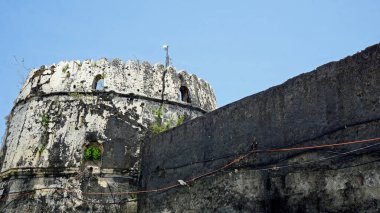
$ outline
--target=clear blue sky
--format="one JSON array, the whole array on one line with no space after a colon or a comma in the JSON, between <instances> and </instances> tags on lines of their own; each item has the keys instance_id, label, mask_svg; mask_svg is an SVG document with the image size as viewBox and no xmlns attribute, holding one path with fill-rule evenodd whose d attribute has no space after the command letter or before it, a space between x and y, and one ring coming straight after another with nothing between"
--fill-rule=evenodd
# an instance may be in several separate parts
<instances>
[{"instance_id":1,"label":"clear blue sky","mask_svg":"<svg viewBox=\"0 0 380 213\"><path fill-rule=\"evenodd\" d=\"M173 63L179 69L184 69L208 81L215 90L219 107L283 82L289 78L312 70L320 65L355 53L370 45L380 42L380 1L374 0L307 0L267 1L241 0L237 1L209 0L173 1L163 0L116 1L108 0L0 0L0 117L0 134L3 135L5 127L4 117L8 114L19 91L23 67L14 60L15 56L21 64L22 58L27 68L39 67L44 64L52 64L61 60L111 58L148 60L152 63L164 61L163 44L169 44Z\"/></svg>"}]
</instances>

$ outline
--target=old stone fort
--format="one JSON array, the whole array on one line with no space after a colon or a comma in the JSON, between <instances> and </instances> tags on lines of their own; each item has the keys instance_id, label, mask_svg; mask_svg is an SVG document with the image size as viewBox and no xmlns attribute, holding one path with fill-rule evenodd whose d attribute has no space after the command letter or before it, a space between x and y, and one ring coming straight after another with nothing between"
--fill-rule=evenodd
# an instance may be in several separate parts
<instances>
[{"instance_id":1,"label":"old stone fort","mask_svg":"<svg viewBox=\"0 0 380 213\"><path fill-rule=\"evenodd\" d=\"M360 52L336 62L325 64L312 71L290 79L284 83L217 109L215 94L207 82L185 71L176 71L174 67L137 61L106 60L66 61L32 70L24 84L8 117L6 133L0 155L0 212L380 212L380 44L376 44Z\"/></svg>"}]
</instances>

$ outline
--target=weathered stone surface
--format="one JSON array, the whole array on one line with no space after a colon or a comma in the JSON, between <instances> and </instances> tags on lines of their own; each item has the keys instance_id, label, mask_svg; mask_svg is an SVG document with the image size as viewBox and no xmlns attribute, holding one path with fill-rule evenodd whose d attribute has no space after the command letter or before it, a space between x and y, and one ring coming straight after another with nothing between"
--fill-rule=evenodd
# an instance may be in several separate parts
<instances>
[{"instance_id":1,"label":"weathered stone surface","mask_svg":"<svg viewBox=\"0 0 380 213\"><path fill-rule=\"evenodd\" d=\"M7 131L0 157L0 169L1 190L0 211L13 212L100 212L109 211L113 212L136 209L135 195L115 195L114 192L137 190L140 167L140 147L146 132L150 130L152 122L156 120L154 112L162 106L162 120L175 122L180 116L186 116L188 120L199 116L216 107L215 97L210 87L206 82L184 72L177 73L172 67L165 68L161 65L152 66L145 62L132 61L125 63L119 60L109 61L102 59L98 61L81 61L62 62L48 67L44 66L31 72L23 88L9 117ZM100 160L93 161L84 159L85 150L91 145L99 147L102 153ZM179 100L181 86L187 88L191 99L190 103ZM96 90L96 83L100 78L104 78L104 89ZM93 192L102 194L88 194Z\"/></svg>"},{"instance_id":2,"label":"weathered stone surface","mask_svg":"<svg viewBox=\"0 0 380 213\"><path fill-rule=\"evenodd\" d=\"M205 110L210 111L216 108L216 102L214 93L208 83L194 75L190 75L185 71L176 72L173 67L166 68L162 65L158 64L151 66L148 62L132 61L125 63L117 59L108 62L106 58L96 61L89 60L83 61L63 61L49 67L43 66L39 69L34 69L29 75L16 101L21 101L35 95L74 92L92 92L94 88L94 81L97 76L104 78L104 92L112 91L119 94L132 94L139 96L161 100L162 99L183 104L187 104L180 100L180 87L183 86L187 87L191 96L191 105Z\"/></svg>"},{"instance_id":3,"label":"weathered stone surface","mask_svg":"<svg viewBox=\"0 0 380 213\"><path fill-rule=\"evenodd\" d=\"M223 107L151 139L143 150L142 189L147 190L161 188L177 184L179 180L187 180L220 168L241 154L249 152L252 148L263 149L338 143L336 142L380 137L380 43L342 60L323 65L312 72L300 75L282 84ZM380 193L379 146L375 143L345 146L329 149L267 153L258 153L231 167L204 178L192 182L188 185L157 193L151 192L140 198L139 207L140 212L365 212L377 212L380 208Z\"/></svg>"}]
</instances>

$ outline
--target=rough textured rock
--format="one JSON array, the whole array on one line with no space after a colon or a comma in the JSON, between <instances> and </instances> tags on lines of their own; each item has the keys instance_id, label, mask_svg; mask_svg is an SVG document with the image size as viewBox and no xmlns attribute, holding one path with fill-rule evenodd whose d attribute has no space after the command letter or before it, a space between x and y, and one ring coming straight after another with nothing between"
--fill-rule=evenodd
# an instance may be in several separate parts
<instances>
[{"instance_id":1,"label":"rough textured rock","mask_svg":"<svg viewBox=\"0 0 380 213\"><path fill-rule=\"evenodd\" d=\"M162 121L174 123L178 118L185 116L189 120L215 108L216 104L213 92L209 85L204 81L183 71L178 73L171 67L166 68L161 65L151 66L148 62L130 61L126 63L116 59L109 62L105 59L97 61L81 61L62 62L48 67L44 66L31 72L20 93L9 117L5 140L0 157L1 178L1 189L0 212L67 212L76 211L80 212L131 211L136 211L135 195L119 195L114 192L136 191L140 166L140 147L146 131L150 130L151 124L158 119L154 112L161 107ZM83 155L90 146L97 146L101 152L101 160L86 160ZM102 80L104 81L104 88L98 89Z\"/></svg>"},{"instance_id":2,"label":"rough textured rock","mask_svg":"<svg viewBox=\"0 0 380 213\"><path fill-rule=\"evenodd\" d=\"M148 142L143 150L142 188L146 190L159 189L179 184L178 180L186 181L198 176L221 168L233 159L254 149L265 149L326 144L380 137L380 43L368 48L361 52L336 62L326 64L309 73L303 74L287 81L283 84L243 99L195 119L181 126L154 137ZM205 177L189 182L187 186L181 186L145 194L138 203L140 212L378 212L380 208L380 168L379 140L370 143L336 147L332 148L253 154L236 164Z\"/></svg>"}]
</instances>

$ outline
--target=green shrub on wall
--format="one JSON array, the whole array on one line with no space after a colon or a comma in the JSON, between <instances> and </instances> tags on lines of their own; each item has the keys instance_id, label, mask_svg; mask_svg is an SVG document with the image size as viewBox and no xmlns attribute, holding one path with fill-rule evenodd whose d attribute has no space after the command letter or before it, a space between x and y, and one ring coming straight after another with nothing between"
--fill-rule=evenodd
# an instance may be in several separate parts
<instances>
[{"instance_id":1,"label":"green shrub on wall","mask_svg":"<svg viewBox=\"0 0 380 213\"><path fill-rule=\"evenodd\" d=\"M50 120L48 115L47 114L43 114L45 115L42 115L41 119L41 123L43 127L47 128L49 124Z\"/></svg>"},{"instance_id":2,"label":"green shrub on wall","mask_svg":"<svg viewBox=\"0 0 380 213\"><path fill-rule=\"evenodd\" d=\"M158 134L162 132L166 131L169 129L180 125L186 120L187 116L185 115L179 116L176 120L172 119L168 119L165 121L163 121L163 105L162 105L157 109L153 110L153 114L155 118L155 121L151 123L151 129L154 134Z\"/></svg>"},{"instance_id":3,"label":"green shrub on wall","mask_svg":"<svg viewBox=\"0 0 380 213\"><path fill-rule=\"evenodd\" d=\"M89 160L100 160L101 156L101 149L99 147L92 145L91 145L85 149L84 156L84 160L88 161Z\"/></svg>"},{"instance_id":4,"label":"green shrub on wall","mask_svg":"<svg viewBox=\"0 0 380 213\"><path fill-rule=\"evenodd\" d=\"M181 116L179 116L176 122L176 126L182 125L186 119L188 117L185 115Z\"/></svg>"},{"instance_id":5,"label":"green shrub on wall","mask_svg":"<svg viewBox=\"0 0 380 213\"><path fill-rule=\"evenodd\" d=\"M152 131L154 134L158 134L167 130L170 128L170 122L169 121L162 123L163 124L159 123L156 122L151 125Z\"/></svg>"}]
</instances>

